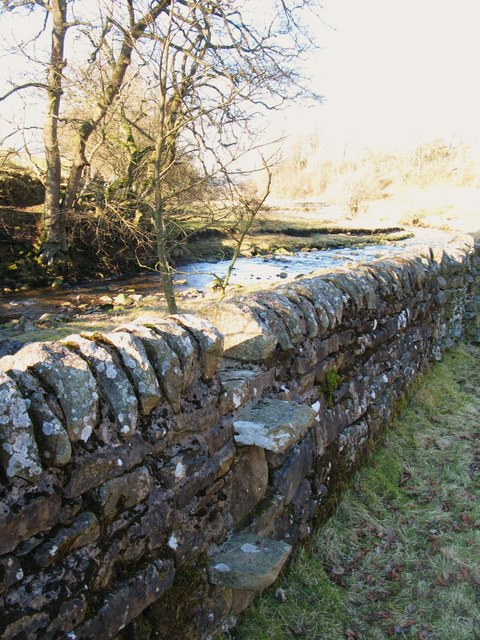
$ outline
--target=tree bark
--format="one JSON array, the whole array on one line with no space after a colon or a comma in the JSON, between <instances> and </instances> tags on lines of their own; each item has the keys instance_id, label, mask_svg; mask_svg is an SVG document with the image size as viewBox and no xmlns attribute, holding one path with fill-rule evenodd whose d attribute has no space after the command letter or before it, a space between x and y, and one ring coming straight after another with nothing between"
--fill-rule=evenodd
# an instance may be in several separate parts
<instances>
[{"instance_id":1,"label":"tree bark","mask_svg":"<svg viewBox=\"0 0 480 640\"><path fill-rule=\"evenodd\" d=\"M66 23L66 0L51 0L49 7L53 20L51 43L51 51L47 84L48 104L44 129L44 141L46 165L45 182L45 200L43 220L43 227L44 237L41 252L41 258L46 262L51 264L55 261L61 261L66 257L67 247L64 230L63 218L60 203L61 173L61 160L58 136L58 121L60 109L62 92L62 76L65 63L64 58L64 45L67 28Z\"/></svg>"}]
</instances>

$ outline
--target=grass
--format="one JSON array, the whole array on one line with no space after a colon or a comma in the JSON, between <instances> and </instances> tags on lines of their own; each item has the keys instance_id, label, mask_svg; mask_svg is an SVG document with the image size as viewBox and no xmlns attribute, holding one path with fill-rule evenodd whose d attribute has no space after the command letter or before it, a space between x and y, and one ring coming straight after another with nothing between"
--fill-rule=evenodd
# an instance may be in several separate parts
<instances>
[{"instance_id":1,"label":"grass","mask_svg":"<svg viewBox=\"0 0 480 640\"><path fill-rule=\"evenodd\" d=\"M278 640L300 638L315 640L414 638L420 640L478 640L480 636L480 487L479 475L480 459L479 434L480 409L480 348L463 345L448 353L443 363L435 366L417 388L412 401L388 432L382 445L376 449L367 466L358 473L333 516L315 535L310 551L299 549L279 584L264 593L247 612L231 636L241 640ZM279 600L277 587L283 590Z\"/></svg>"}]
</instances>

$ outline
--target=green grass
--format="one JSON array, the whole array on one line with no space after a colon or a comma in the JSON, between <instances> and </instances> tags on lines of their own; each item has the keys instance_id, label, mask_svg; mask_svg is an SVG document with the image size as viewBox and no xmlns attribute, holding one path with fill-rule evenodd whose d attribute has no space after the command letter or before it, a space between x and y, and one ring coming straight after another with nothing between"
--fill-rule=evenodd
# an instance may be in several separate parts
<instances>
[{"instance_id":1,"label":"green grass","mask_svg":"<svg viewBox=\"0 0 480 640\"><path fill-rule=\"evenodd\" d=\"M422 640L478 640L480 636L480 483L478 474L480 409L480 348L463 345L448 353L443 363L435 366L416 389L411 403L396 421L365 467L356 476L331 519L316 534L310 551L299 549L279 584L263 594L247 612L231 636L243 640L279 640L297 638L316 640L412 638ZM274 595L279 585L285 592L284 604Z\"/></svg>"}]
</instances>

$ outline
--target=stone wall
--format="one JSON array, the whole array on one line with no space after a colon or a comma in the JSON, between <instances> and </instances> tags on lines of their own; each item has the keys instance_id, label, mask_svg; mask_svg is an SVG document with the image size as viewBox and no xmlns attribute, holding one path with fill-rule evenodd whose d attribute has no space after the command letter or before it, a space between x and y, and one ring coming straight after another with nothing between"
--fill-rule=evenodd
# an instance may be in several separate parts
<instances>
[{"instance_id":1,"label":"stone wall","mask_svg":"<svg viewBox=\"0 0 480 640\"><path fill-rule=\"evenodd\" d=\"M60 342L31 344L0 360L0 634L1 639L176 639L213 637L231 624L256 594L273 582L296 544L307 537L315 524L325 517L336 494L364 456L414 379L467 329L476 332L479 258L470 239L461 237L442 249L417 249L363 266L326 272L297 280L271 291L234 298L209 310L203 319L194 316L144 317L106 334L74 335Z\"/></svg>"}]
</instances>

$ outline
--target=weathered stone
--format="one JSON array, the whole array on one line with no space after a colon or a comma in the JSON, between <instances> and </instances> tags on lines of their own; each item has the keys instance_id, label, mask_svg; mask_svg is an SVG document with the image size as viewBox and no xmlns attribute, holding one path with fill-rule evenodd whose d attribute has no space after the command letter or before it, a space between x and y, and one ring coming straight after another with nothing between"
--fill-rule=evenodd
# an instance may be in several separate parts
<instances>
[{"instance_id":1,"label":"weathered stone","mask_svg":"<svg viewBox=\"0 0 480 640\"><path fill-rule=\"evenodd\" d=\"M306 296L313 302L322 327L324 324L324 317L328 318L328 328L331 330L341 323L343 316L346 300L345 294L332 284L325 281L322 277L316 276L303 279L301 283L302 291L310 293Z\"/></svg>"},{"instance_id":2,"label":"weathered stone","mask_svg":"<svg viewBox=\"0 0 480 640\"><path fill-rule=\"evenodd\" d=\"M87 610L87 602L85 596L82 596L63 602L62 603L56 617L48 627L45 639L49 638L58 637L56 634L69 632L83 621ZM65 636L69 640L69 635Z\"/></svg>"},{"instance_id":3,"label":"weathered stone","mask_svg":"<svg viewBox=\"0 0 480 640\"><path fill-rule=\"evenodd\" d=\"M61 529L53 538L36 549L33 556L38 565L45 568L63 559L66 555L74 550L91 543L98 538L100 531L98 520L91 512L85 512L79 516L70 527Z\"/></svg>"},{"instance_id":4,"label":"weathered stone","mask_svg":"<svg viewBox=\"0 0 480 640\"><path fill-rule=\"evenodd\" d=\"M82 593L85 589L85 582L92 574L98 570L99 558L99 550L91 544L66 556L61 564L56 567L52 567L47 571L29 573L19 585L15 585L3 598L6 613L10 615L20 611L25 614L36 612L57 611L68 593L73 594ZM43 634L39 637L43 640Z\"/></svg>"},{"instance_id":5,"label":"weathered stone","mask_svg":"<svg viewBox=\"0 0 480 640\"><path fill-rule=\"evenodd\" d=\"M26 372L12 370L9 374L17 383L21 389L24 398L31 403L28 410L34 426L35 436L40 455L45 465L56 467L63 467L70 461L72 450L68 435L60 421L51 410L47 402L45 393L35 377Z\"/></svg>"},{"instance_id":6,"label":"weathered stone","mask_svg":"<svg viewBox=\"0 0 480 640\"><path fill-rule=\"evenodd\" d=\"M266 322L253 313L246 305L235 300L233 301L220 303L202 311L202 313L224 336L225 355L234 359L244 361L262 361L267 359L274 353L277 343L277 338Z\"/></svg>"},{"instance_id":7,"label":"weathered stone","mask_svg":"<svg viewBox=\"0 0 480 640\"><path fill-rule=\"evenodd\" d=\"M182 327L179 323L159 317L143 316L136 320L147 326L152 328L163 338L178 357L182 368L184 379L184 388L188 387L193 381L196 375L199 364L197 354L198 348L194 340L186 329Z\"/></svg>"},{"instance_id":8,"label":"weathered stone","mask_svg":"<svg viewBox=\"0 0 480 640\"><path fill-rule=\"evenodd\" d=\"M105 517L110 518L114 516L118 510L120 503L123 509L127 509L135 505L144 500L149 494L153 487L153 480L147 467L141 467L129 473L107 481L98 489L97 497Z\"/></svg>"},{"instance_id":9,"label":"weathered stone","mask_svg":"<svg viewBox=\"0 0 480 640\"><path fill-rule=\"evenodd\" d=\"M260 504L256 510L248 529L257 534L267 537L272 537L272 534L274 523L284 511L284 497L278 494L275 494L269 498L265 498Z\"/></svg>"},{"instance_id":10,"label":"weathered stone","mask_svg":"<svg viewBox=\"0 0 480 640\"><path fill-rule=\"evenodd\" d=\"M42 633L49 621L49 616L45 613L35 613L37 614L23 616L18 620L8 625L4 630L1 636L2 640L19 640L20 638L23 640L39 640L44 637Z\"/></svg>"},{"instance_id":11,"label":"weathered stone","mask_svg":"<svg viewBox=\"0 0 480 640\"><path fill-rule=\"evenodd\" d=\"M40 463L38 448L34 436L34 430L27 412L27 407L25 402L13 380L0 370L0 461L8 478L18 476L32 482L38 477L42 470Z\"/></svg>"},{"instance_id":12,"label":"weathered stone","mask_svg":"<svg viewBox=\"0 0 480 640\"><path fill-rule=\"evenodd\" d=\"M338 451L347 457L350 463L353 464L356 460L358 455L362 450L368 439L369 433L368 423L364 420L360 420L360 421L345 429L339 436L337 442Z\"/></svg>"},{"instance_id":13,"label":"weathered stone","mask_svg":"<svg viewBox=\"0 0 480 640\"><path fill-rule=\"evenodd\" d=\"M172 320L177 323L189 332L193 337L197 343L199 348L199 356L203 380L210 380L216 372L224 353L224 337L211 322L190 314L168 316L166 320Z\"/></svg>"},{"instance_id":14,"label":"weathered stone","mask_svg":"<svg viewBox=\"0 0 480 640\"><path fill-rule=\"evenodd\" d=\"M301 482L310 472L312 468L314 459L314 444L312 434L308 434L301 443L295 447L281 467L272 472L272 484L275 490L284 497L285 505L289 504L293 498Z\"/></svg>"},{"instance_id":15,"label":"weathered stone","mask_svg":"<svg viewBox=\"0 0 480 640\"><path fill-rule=\"evenodd\" d=\"M125 373L115 362L107 350L93 341L77 335L70 335L62 341L76 350L89 364L94 371L100 393L113 415L115 419L119 433L123 436L128 436L135 432L138 420L138 405L134 391Z\"/></svg>"},{"instance_id":16,"label":"weathered stone","mask_svg":"<svg viewBox=\"0 0 480 640\"><path fill-rule=\"evenodd\" d=\"M286 351L293 350L294 344L286 323L283 317L273 309L272 305L267 302L266 300L262 302L256 297L247 299L248 307L264 322L265 322L273 334L276 338L276 349L280 348L282 350Z\"/></svg>"},{"instance_id":17,"label":"weathered stone","mask_svg":"<svg viewBox=\"0 0 480 640\"><path fill-rule=\"evenodd\" d=\"M205 501L205 493L211 485L218 478L222 478L229 470L234 458L234 449L233 444L229 443L194 476L188 480L178 489L176 497L176 504L179 508L183 508L189 505L188 509L191 511L198 511L199 502L207 504L211 501L207 498ZM194 496L199 496L194 500Z\"/></svg>"},{"instance_id":18,"label":"weathered stone","mask_svg":"<svg viewBox=\"0 0 480 640\"><path fill-rule=\"evenodd\" d=\"M159 403L161 396L161 392L155 372L149 361L144 347L140 339L125 331L120 330L103 334L94 334L94 338L101 343L114 346L119 355L123 364L129 372L139 399L140 411L143 415L149 415L152 411Z\"/></svg>"},{"instance_id":19,"label":"weathered stone","mask_svg":"<svg viewBox=\"0 0 480 640\"><path fill-rule=\"evenodd\" d=\"M186 433L193 434L198 433L202 433L214 427L220 417L218 407L218 401L216 396L212 395L207 395L196 401L201 404L200 408L190 412L182 412L175 415L172 421L170 429L166 437L169 444L176 442L184 438Z\"/></svg>"},{"instance_id":20,"label":"weathered stone","mask_svg":"<svg viewBox=\"0 0 480 640\"><path fill-rule=\"evenodd\" d=\"M242 532L232 537L227 543L222 551L213 557L208 568L210 582L219 586L236 589L255 591L261 591L271 585L276 579L292 550L291 546L281 541L271 540L250 532Z\"/></svg>"},{"instance_id":21,"label":"weathered stone","mask_svg":"<svg viewBox=\"0 0 480 640\"><path fill-rule=\"evenodd\" d=\"M164 542L164 536L165 530L168 524L169 514L169 509L166 502L164 490L158 489L154 489L148 497L147 504L147 512L142 516L141 527L147 542L147 548L151 551L159 548Z\"/></svg>"},{"instance_id":22,"label":"weathered stone","mask_svg":"<svg viewBox=\"0 0 480 640\"><path fill-rule=\"evenodd\" d=\"M7 590L14 584L23 578L24 574L19 560L14 556L9 556L7 557L0 558L0 594Z\"/></svg>"},{"instance_id":23,"label":"weathered stone","mask_svg":"<svg viewBox=\"0 0 480 640\"><path fill-rule=\"evenodd\" d=\"M315 412L308 406L294 402L271 399L264 399L251 409L247 411L240 412L238 416L234 421L235 439L239 444L248 445L254 445L270 451L281 453L289 450L297 443L314 424L315 418Z\"/></svg>"},{"instance_id":24,"label":"weathered stone","mask_svg":"<svg viewBox=\"0 0 480 640\"><path fill-rule=\"evenodd\" d=\"M253 446L251 447L244 447L240 449L230 472L227 483L226 492L227 493L234 526L238 525L243 519L248 514L252 511L264 496L266 492L268 484L268 467L265 458L265 454L264 450L258 447Z\"/></svg>"},{"instance_id":25,"label":"weathered stone","mask_svg":"<svg viewBox=\"0 0 480 640\"><path fill-rule=\"evenodd\" d=\"M285 297L298 307L301 311L305 322L305 335L310 338L314 338L318 336L319 329L317 316L315 312L315 308L311 302L307 298L303 296L295 289L295 284L291 287L279 287L279 289Z\"/></svg>"},{"instance_id":26,"label":"weathered stone","mask_svg":"<svg viewBox=\"0 0 480 640\"><path fill-rule=\"evenodd\" d=\"M250 606L259 592L253 591L233 589L232 592L232 604L231 608L233 615L237 616Z\"/></svg>"},{"instance_id":27,"label":"weathered stone","mask_svg":"<svg viewBox=\"0 0 480 640\"><path fill-rule=\"evenodd\" d=\"M30 369L37 375L41 382L54 390L60 402L66 420L69 439L73 442L80 440L87 441L97 423L98 409L98 394L95 380L86 362L67 348L57 343L29 343L13 356L7 356L0 361L0 367L4 370L17 369L23 371Z\"/></svg>"},{"instance_id":28,"label":"weathered stone","mask_svg":"<svg viewBox=\"0 0 480 640\"><path fill-rule=\"evenodd\" d=\"M148 606L160 598L163 593L172 586L175 571L172 562L167 560L163 562L158 560L142 571L138 573L126 583L118 587L112 594L108 595L99 611L97 616L75 630L75 638L79 640L111 640L132 620L139 615Z\"/></svg>"},{"instance_id":29,"label":"weathered stone","mask_svg":"<svg viewBox=\"0 0 480 640\"><path fill-rule=\"evenodd\" d=\"M233 425L229 419L223 419L217 423L214 428L205 433L204 437L208 447L209 455L212 456L218 451L224 447L227 443L233 439Z\"/></svg>"},{"instance_id":30,"label":"weathered stone","mask_svg":"<svg viewBox=\"0 0 480 640\"><path fill-rule=\"evenodd\" d=\"M220 413L224 415L240 407L249 399L254 399L275 382L274 370L270 369L264 372L258 367L253 364L251 369L238 369L229 367L220 369L219 374L222 386L223 392L220 398Z\"/></svg>"},{"instance_id":31,"label":"weathered stone","mask_svg":"<svg viewBox=\"0 0 480 640\"><path fill-rule=\"evenodd\" d=\"M243 378L239 376L233 379L229 378L224 378L222 374L220 374L221 381L223 392L219 399L219 410L221 415L225 415L245 404L250 399L249 388L249 382L248 378Z\"/></svg>"},{"instance_id":32,"label":"weathered stone","mask_svg":"<svg viewBox=\"0 0 480 640\"><path fill-rule=\"evenodd\" d=\"M163 338L153 330L138 323L134 322L119 327L118 331L128 331L141 340L157 376L162 391L174 410L178 412L180 408L180 403L183 387L183 374L178 357Z\"/></svg>"},{"instance_id":33,"label":"weathered stone","mask_svg":"<svg viewBox=\"0 0 480 640\"><path fill-rule=\"evenodd\" d=\"M321 306L317 305L316 301L318 297L314 284L312 284L312 280L303 280L293 285L295 293L300 297L310 303L315 315L315 321L317 328L317 336L321 337L328 331L331 323L330 318L334 313L333 307L329 308L329 313Z\"/></svg>"},{"instance_id":34,"label":"weathered stone","mask_svg":"<svg viewBox=\"0 0 480 640\"><path fill-rule=\"evenodd\" d=\"M126 443L80 459L74 462L73 467L70 472L70 479L64 490L65 498L75 498L87 491L98 486L110 478L122 475L141 462L152 448L143 440L139 434L134 434Z\"/></svg>"},{"instance_id":35,"label":"weathered stone","mask_svg":"<svg viewBox=\"0 0 480 640\"><path fill-rule=\"evenodd\" d=\"M51 528L58 522L61 506L61 496L58 494L53 494L47 497L43 496L30 500L19 509L15 511L0 503L0 530L2 534L0 537L0 554L5 554L11 552L23 541L27 540L40 532L47 531Z\"/></svg>"},{"instance_id":36,"label":"weathered stone","mask_svg":"<svg viewBox=\"0 0 480 640\"><path fill-rule=\"evenodd\" d=\"M274 310L282 319L285 323L288 332L293 344L298 344L303 340L306 329L306 323L300 308L290 301L287 297L282 295L276 291L272 292L259 292L253 295L253 299Z\"/></svg>"}]
</instances>

